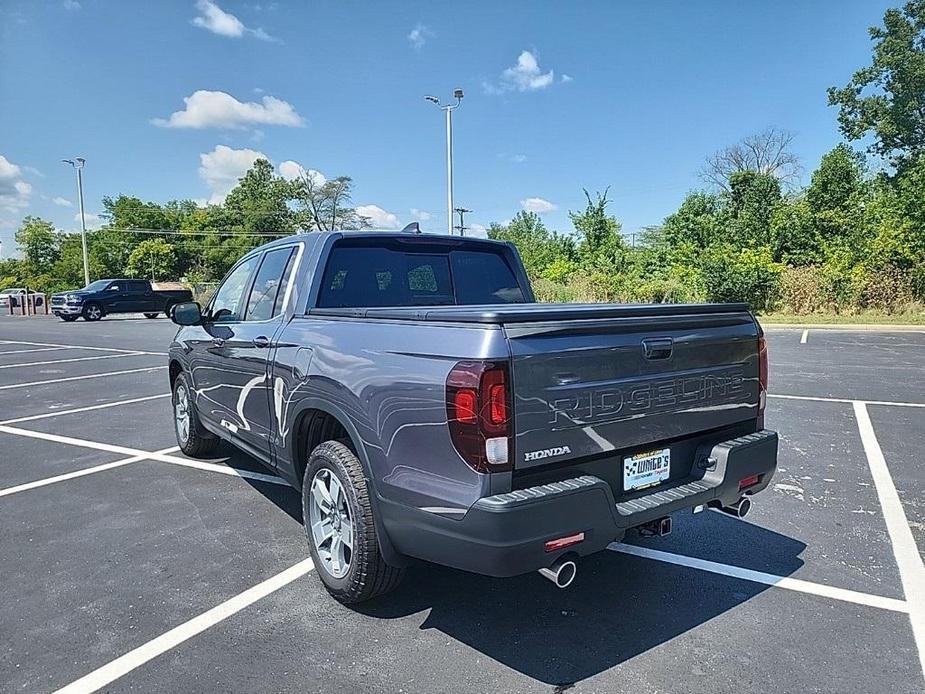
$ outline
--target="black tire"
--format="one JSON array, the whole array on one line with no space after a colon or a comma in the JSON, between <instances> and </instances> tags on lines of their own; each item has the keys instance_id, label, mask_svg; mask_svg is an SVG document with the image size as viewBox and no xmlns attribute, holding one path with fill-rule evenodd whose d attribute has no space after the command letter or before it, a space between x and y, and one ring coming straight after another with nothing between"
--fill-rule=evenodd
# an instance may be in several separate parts
<instances>
[{"instance_id":1,"label":"black tire","mask_svg":"<svg viewBox=\"0 0 925 694\"><path fill-rule=\"evenodd\" d=\"M144 317L148 319L154 319L158 317L159 316L159 312L146 312L148 313L144 313Z\"/></svg>"},{"instance_id":2,"label":"black tire","mask_svg":"<svg viewBox=\"0 0 925 694\"><path fill-rule=\"evenodd\" d=\"M99 321L103 316L103 311L101 306L97 303L93 302L84 304L81 314L85 321L92 322Z\"/></svg>"},{"instance_id":3,"label":"black tire","mask_svg":"<svg viewBox=\"0 0 925 694\"><path fill-rule=\"evenodd\" d=\"M191 395L192 389L185 374L181 372L176 378L173 385L172 404L174 415L174 425L176 438L181 451L191 457L205 457L215 452L221 441L202 426L194 401ZM183 398L185 390L186 414L188 421L185 436L178 411L178 405Z\"/></svg>"},{"instance_id":4,"label":"black tire","mask_svg":"<svg viewBox=\"0 0 925 694\"><path fill-rule=\"evenodd\" d=\"M322 443L312 451L303 477L302 500L304 522L310 551L318 575L327 591L342 604L354 604L369 600L396 588L404 576L404 569L388 565L381 556L370 497L370 491L359 460L345 443L333 440ZM335 475L343 490L352 523L353 546L346 574L339 578L334 576L320 555L314 541L310 519L311 489L312 483L318 473Z\"/></svg>"},{"instance_id":5,"label":"black tire","mask_svg":"<svg viewBox=\"0 0 925 694\"><path fill-rule=\"evenodd\" d=\"M80 316L74 315L60 315L59 317L62 321L67 322L74 322Z\"/></svg>"}]
</instances>

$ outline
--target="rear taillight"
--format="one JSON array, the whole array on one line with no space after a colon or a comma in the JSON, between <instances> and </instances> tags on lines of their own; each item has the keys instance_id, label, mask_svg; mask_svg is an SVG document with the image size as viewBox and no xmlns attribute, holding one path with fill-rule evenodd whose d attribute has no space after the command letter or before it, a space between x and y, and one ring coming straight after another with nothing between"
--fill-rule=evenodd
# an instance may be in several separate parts
<instances>
[{"instance_id":1,"label":"rear taillight","mask_svg":"<svg viewBox=\"0 0 925 694\"><path fill-rule=\"evenodd\" d=\"M479 472L492 472L510 469L511 406L508 367L506 363L475 361L464 361L456 364L446 378L446 400L449 431L455 448L470 467Z\"/></svg>"},{"instance_id":2,"label":"rear taillight","mask_svg":"<svg viewBox=\"0 0 925 694\"><path fill-rule=\"evenodd\" d=\"M759 411L763 412L765 408L767 395L769 374L768 371L768 353L766 340L764 336L760 336L758 340L759 362Z\"/></svg>"}]
</instances>

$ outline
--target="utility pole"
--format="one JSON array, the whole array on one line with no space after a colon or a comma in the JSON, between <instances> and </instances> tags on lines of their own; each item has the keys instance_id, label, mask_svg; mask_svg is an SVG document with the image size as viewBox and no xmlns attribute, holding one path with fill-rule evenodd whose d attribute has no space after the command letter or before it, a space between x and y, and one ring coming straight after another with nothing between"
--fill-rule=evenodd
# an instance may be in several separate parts
<instances>
[{"instance_id":1,"label":"utility pole","mask_svg":"<svg viewBox=\"0 0 925 694\"><path fill-rule=\"evenodd\" d=\"M452 235L453 231L453 214L454 210L453 195L453 157L452 134L452 112L460 106L463 95L463 91L457 88L454 92L454 97L457 101L453 104L441 104L437 97L428 95L424 98L445 112L446 124L446 150L447 172L447 233Z\"/></svg>"},{"instance_id":2,"label":"utility pole","mask_svg":"<svg viewBox=\"0 0 925 694\"><path fill-rule=\"evenodd\" d=\"M81 225L81 232L82 252L85 286L90 285L89 273L85 218L84 204L82 184L82 170L85 164L85 159L78 157L73 160L65 159L61 162L71 165L77 171L77 177L79 204L79 209Z\"/></svg>"},{"instance_id":3,"label":"utility pole","mask_svg":"<svg viewBox=\"0 0 925 694\"><path fill-rule=\"evenodd\" d=\"M461 207L454 208L454 210L459 216L459 225L454 228L459 231L460 236L464 236L464 232L468 229L464 224L464 214L473 212L472 210Z\"/></svg>"}]
</instances>

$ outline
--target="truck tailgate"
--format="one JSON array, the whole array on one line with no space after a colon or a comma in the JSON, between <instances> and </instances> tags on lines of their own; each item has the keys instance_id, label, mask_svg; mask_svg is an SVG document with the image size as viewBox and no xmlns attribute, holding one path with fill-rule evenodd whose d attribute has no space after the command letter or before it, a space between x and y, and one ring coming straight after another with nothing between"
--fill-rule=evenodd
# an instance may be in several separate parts
<instances>
[{"instance_id":1,"label":"truck tailgate","mask_svg":"<svg viewBox=\"0 0 925 694\"><path fill-rule=\"evenodd\" d=\"M716 307L715 313L681 306L674 312L658 311L658 315L640 315L637 310L618 317L589 319L557 316L557 320L503 323L512 353L512 378L514 398L514 452L515 470L592 457L615 451L643 452L647 445L715 429L758 417L758 328L752 316L740 307Z\"/></svg>"}]
</instances>

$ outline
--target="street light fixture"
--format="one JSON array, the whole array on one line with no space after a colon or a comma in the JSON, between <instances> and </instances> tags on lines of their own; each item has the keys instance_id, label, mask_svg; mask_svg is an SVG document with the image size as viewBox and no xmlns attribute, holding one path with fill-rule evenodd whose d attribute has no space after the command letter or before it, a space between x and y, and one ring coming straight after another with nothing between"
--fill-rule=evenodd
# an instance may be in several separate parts
<instances>
[{"instance_id":1,"label":"street light fixture","mask_svg":"<svg viewBox=\"0 0 925 694\"><path fill-rule=\"evenodd\" d=\"M82 184L82 170L85 164L85 159L78 157L73 160L63 158L62 162L71 165L76 171L77 177L81 231L82 255L85 282L85 286L90 285L89 273L85 218L83 193Z\"/></svg>"},{"instance_id":2,"label":"street light fixture","mask_svg":"<svg viewBox=\"0 0 925 694\"><path fill-rule=\"evenodd\" d=\"M444 111L446 118L446 142L447 164L447 233L453 235L453 214L454 210L453 199L453 160L452 137L452 111L460 106L463 95L462 89L456 89L454 92L455 103L441 104L437 97L430 95L423 97L428 101L434 104L439 108Z\"/></svg>"}]
</instances>

